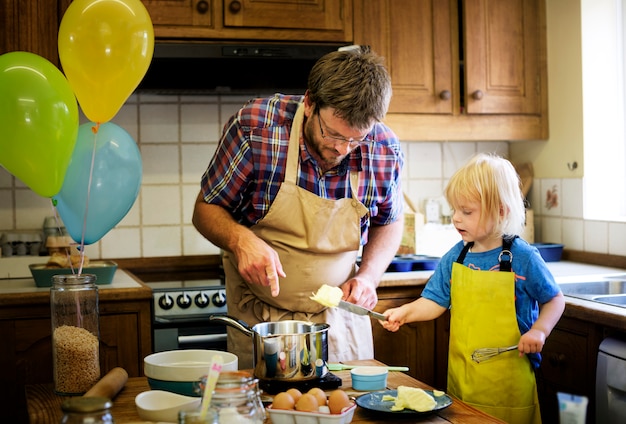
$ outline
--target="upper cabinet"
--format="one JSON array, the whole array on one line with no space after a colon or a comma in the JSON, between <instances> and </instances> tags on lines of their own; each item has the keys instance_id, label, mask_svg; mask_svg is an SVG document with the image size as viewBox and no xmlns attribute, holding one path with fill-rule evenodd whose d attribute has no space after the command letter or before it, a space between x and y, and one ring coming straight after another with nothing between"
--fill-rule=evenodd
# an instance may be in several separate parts
<instances>
[{"instance_id":1,"label":"upper cabinet","mask_svg":"<svg viewBox=\"0 0 626 424\"><path fill-rule=\"evenodd\" d=\"M330 42L352 43L352 0L275 0L268 2L253 0L142 0L152 18L157 38L186 38L250 40Z\"/></svg>"},{"instance_id":2,"label":"upper cabinet","mask_svg":"<svg viewBox=\"0 0 626 424\"><path fill-rule=\"evenodd\" d=\"M27 51L43 57L58 65L57 38L59 22L64 10L63 1L53 0L25 1L17 0L0 0L0 54L15 51Z\"/></svg>"},{"instance_id":3,"label":"upper cabinet","mask_svg":"<svg viewBox=\"0 0 626 424\"><path fill-rule=\"evenodd\" d=\"M369 45L385 58L392 79L393 95L387 122L403 140L528 140L548 138L548 119L545 8L544 0L383 0L372 2L365 0L354 0L354 43Z\"/></svg>"},{"instance_id":4,"label":"upper cabinet","mask_svg":"<svg viewBox=\"0 0 626 424\"><path fill-rule=\"evenodd\" d=\"M464 51L465 85L466 111L470 114L540 114L542 89L541 66L545 66L546 49L542 49L541 35L545 38L545 27L540 24L544 19L539 19L539 11L545 9L545 5L536 0L467 0L463 2Z\"/></svg>"}]
</instances>

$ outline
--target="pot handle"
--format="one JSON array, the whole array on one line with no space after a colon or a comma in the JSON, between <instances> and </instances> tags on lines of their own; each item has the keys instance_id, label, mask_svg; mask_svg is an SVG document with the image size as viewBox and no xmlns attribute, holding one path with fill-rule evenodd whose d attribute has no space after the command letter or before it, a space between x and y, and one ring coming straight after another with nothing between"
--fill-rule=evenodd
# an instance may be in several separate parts
<instances>
[{"instance_id":1,"label":"pot handle","mask_svg":"<svg viewBox=\"0 0 626 424\"><path fill-rule=\"evenodd\" d=\"M252 337L254 333L247 323L241 320L238 320L230 316L226 315L210 315L209 318L210 321L219 321L223 322L228 325L237 329L247 335Z\"/></svg>"}]
</instances>

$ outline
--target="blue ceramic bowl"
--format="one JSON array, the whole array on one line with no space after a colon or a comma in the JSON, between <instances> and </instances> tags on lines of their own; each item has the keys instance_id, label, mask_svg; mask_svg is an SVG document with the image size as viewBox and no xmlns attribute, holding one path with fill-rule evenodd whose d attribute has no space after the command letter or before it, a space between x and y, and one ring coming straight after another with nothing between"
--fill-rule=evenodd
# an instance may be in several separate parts
<instances>
[{"instance_id":1,"label":"blue ceramic bowl","mask_svg":"<svg viewBox=\"0 0 626 424\"><path fill-rule=\"evenodd\" d=\"M531 245L536 247L541 255L545 262L556 262L561 260L561 258L564 246L563 244L549 243L535 243Z\"/></svg>"},{"instance_id":2,"label":"blue ceramic bowl","mask_svg":"<svg viewBox=\"0 0 626 424\"><path fill-rule=\"evenodd\" d=\"M387 381L388 371L385 367L366 366L361 367L357 367L351 370L352 388L358 391L374 391L386 389Z\"/></svg>"}]
</instances>

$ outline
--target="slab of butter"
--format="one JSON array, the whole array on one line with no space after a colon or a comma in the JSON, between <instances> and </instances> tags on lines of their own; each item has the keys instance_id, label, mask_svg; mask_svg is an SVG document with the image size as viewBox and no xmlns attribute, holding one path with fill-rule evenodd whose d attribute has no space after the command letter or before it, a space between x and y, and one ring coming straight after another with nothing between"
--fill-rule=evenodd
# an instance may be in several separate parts
<instances>
[{"instance_id":1,"label":"slab of butter","mask_svg":"<svg viewBox=\"0 0 626 424\"><path fill-rule=\"evenodd\" d=\"M334 287L327 285L322 285L317 292L313 294L310 298L315 301L325 306L330 307L336 307L339 303L343 295L342 290L338 287Z\"/></svg>"},{"instance_id":2,"label":"slab of butter","mask_svg":"<svg viewBox=\"0 0 626 424\"><path fill-rule=\"evenodd\" d=\"M422 389L405 386L399 386L397 389L397 397L394 398L390 396L394 401L394 406L390 407L392 411L400 411L405 409L409 409L420 412L430 411L434 409L437 404L434 398Z\"/></svg>"}]
</instances>

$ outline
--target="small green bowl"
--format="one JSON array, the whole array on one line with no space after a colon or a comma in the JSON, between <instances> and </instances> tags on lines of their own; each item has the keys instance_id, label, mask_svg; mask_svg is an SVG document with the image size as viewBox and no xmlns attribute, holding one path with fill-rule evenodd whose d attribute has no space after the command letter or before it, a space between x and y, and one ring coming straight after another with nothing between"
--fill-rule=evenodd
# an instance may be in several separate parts
<instances>
[{"instance_id":1,"label":"small green bowl","mask_svg":"<svg viewBox=\"0 0 626 424\"><path fill-rule=\"evenodd\" d=\"M67 275L77 273L78 269L64 268L49 268L44 264L31 264L29 267L37 287L52 287L52 277L55 275ZM110 261L91 261L88 266L82 269L82 274L91 274L96 275L96 285L102 285L111 284L115 273L117 269L117 263Z\"/></svg>"}]
</instances>

